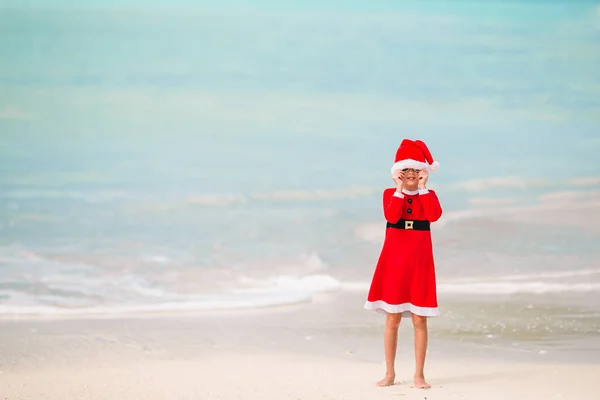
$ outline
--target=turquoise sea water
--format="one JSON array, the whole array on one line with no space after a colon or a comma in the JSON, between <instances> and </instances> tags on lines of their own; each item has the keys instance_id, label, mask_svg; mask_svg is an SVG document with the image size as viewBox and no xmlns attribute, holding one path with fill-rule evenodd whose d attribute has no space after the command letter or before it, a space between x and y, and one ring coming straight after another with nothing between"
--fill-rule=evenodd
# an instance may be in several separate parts
<instances>
[{"instance_id":1,"label":"turquoise sea water","mask_svg":"<svg viewBox=\"0 0 600 400\"><path fill-rule=\"evenodd\" d=\"M551 294L597 295L599 289L598 233L575 228L543 228L511 222L479 223L472 211L486 205L520 207L599 202L600 193L600 84L600 5L588 1L452 2L115 2L3 2L0 10L0 313L86 314L125 311L254 307L308 301L315 292L326 290L362 290L380 248L368 227L381 221L380 192L392 183L389 172L397 146L404 137L424 139L442 168L430 178L451 221L466 221L451 231L449 224L439 231L438 267L442 293ZM504 277L489 287L486 278Z\"/></svg>"}]
</instances>

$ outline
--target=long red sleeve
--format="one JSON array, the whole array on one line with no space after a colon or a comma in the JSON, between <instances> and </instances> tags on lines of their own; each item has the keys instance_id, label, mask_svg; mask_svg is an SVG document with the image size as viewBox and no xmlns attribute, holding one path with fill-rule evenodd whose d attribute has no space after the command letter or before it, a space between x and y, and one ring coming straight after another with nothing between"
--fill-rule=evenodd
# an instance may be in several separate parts
<instances>
[{"instance_id":1,"label":"long red sleeve","mask_svg":"<svg viewBox=\"0 0 600 400\"><path fill-rule=\"evenodd\" d=\"M440 204L439 200L436 194L433 190L429 190L428 193L423 193L421 190L419 194L419 199L422 206L422 209L425 219L431 222L435 222L441 217L442 213L442 208Z\"/></svg>"},{"instance_id":2,"label":"long red sleeve","mask_svg":"<svg viewBox=\"0 0 600 400\"><path fill-rule=\"evenodd\" d=\"M404 197L393 196L396 190L393 188L384 190L383 197L383 206L385 219L389 222L394 224L398 222L402 215L404 209L405 201Z\"/></svg>"}]
</instances>

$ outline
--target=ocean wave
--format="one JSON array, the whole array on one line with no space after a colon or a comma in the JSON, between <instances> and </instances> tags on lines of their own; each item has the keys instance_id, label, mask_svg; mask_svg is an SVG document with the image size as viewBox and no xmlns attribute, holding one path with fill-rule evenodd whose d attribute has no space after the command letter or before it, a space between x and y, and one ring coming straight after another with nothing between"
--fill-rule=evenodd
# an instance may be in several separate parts
<instances>
[{"instance_id":1,"label":"ocean wave","mask_svg":"<svg viewBox=\"0 0 600 400\"><path fill-rule=\"evenodd\" d=\"M4 291L0 297L0 317L65 317L127 315L142 313L157 313L187 311L243 310L299 304L312 301L314 294L343 290L343 284L331 276L315 274L316 275L298 276L288 275L271 277L265 280L243 279L245 287L233 288L224 293L217 293L202 295L189 295L171 292L148 284L145 280L135 277L124 277L119 280L98 279L78 280L78 286L73 282L61 285L63 296L49 294L29 293L12 290ZM93 301L88 297L73 296L75 290L79 290L82 295L91 296L106 292L109 280L113 282L113 287L127 285L128 291L138 294L133 300L124 296L123 301L109 301L103 302ZM63 278L48 279L55 283Z\"/></svg>"},{"instance_id":2,"label":"ocean wave","mask_svg":"<svg viewBox=\"0 0 600 400\"><path fill-rule=\"evenodd\" d=\"M240 277L240 285L225 292L201 295L176 293L149 284L143 279L135 277L124 277L115 285L126 284L130 292L134 292L137 296L133 299L124 297L123 301L101 302L93 301L88 297L64 296L53 294L30 294L20 291L4 291L0 296L0 318L56 318L100 317L141 315L151 313L192 312L207 311L244 310L296 305L313 301L317 294L345 291L367 294L370 282L352 282L341 280L326 274L312 274L303 276L293 275L282 275L259 279ZM598 268L589 270L546 272L490 278L469 278L453 281L439 282L437 288L440 295L483 295L492 296L521 294L542 295L552 293L583 293L600 291L600 282L590 281L589 276L600 275ZM85 290L87 295L98 294L96 290L87 291L89 282L84 281L78 286L79 290ZM584 277L586 281L566 282L563 278ZM96 289L106 288L106 282L95 281ZM62 288L75 290L75 286ZM547 278L560 280L553 282Z\"/></svg>"},{"instance_id":3,"label":"ocean wave","mask_svg":"<svg viewBox=\"0 0 600 400\"><path fill-rule=\"evenodd\" d=\"M260 292L266 290L271 291L301 292L312 295L317 293L321 293L335 291L342 289L343 285L340 281L326 274L316 274L304 276L285 275L272 277L265 280L259 280L244 278L243 281L246 284L256 285L255 289L239 289L234 291L234 293L247 293Z\"/></svg>"},{"instance_id":4,"label":"ocean wave","mask_svg":"<svg viewBox=\"0 0 600 400\"><path fill-rule=\"evenodd\" d=\"M294 304L311 301L315 294L341 290L340 282L324 273L328 266L315 251L291 259L257 260L253 263L245 262L243 266L233 265L229 268L203 267L177 263L185 258L185 254L144 252L115 260L112 255L107 262L101 256L77 255L44 257L43 253L33 252L18 243L13 245L0 247L0 262L3 266L0 276L0 315L25 317L98 315L146 312L222 310L249 309Z\"/></svg>"},{"instance_id":5,"label":"ocean wave","mask_svg":"<svg viewBox=\"0 0 600 400\"><path fill-rule=\"evenodd\" d=\"M276 295L272 293L254 293L246 295L236 295L207 297L200 300L176 301L168 301L152 303L117 304L94 306L78 306L71 301L61 307L41 304L31 304L17 305L0 303L0 318L13 317L25 318L30 317L44 317L48 318L59 317L78 317L101 316L109 317L123 315L191 311L241 310L298 304L310 301L311 297L304 294L280 292Z\"/></svg>"}]
</instances>

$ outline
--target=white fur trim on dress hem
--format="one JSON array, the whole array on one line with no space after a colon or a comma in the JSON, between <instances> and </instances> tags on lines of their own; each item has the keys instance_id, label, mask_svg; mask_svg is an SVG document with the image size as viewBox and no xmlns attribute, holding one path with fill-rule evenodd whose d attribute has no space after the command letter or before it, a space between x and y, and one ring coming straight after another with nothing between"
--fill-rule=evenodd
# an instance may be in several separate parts
<instances>
[{"instance_id":1,"label":"white fur trim on dress hem","mask_svg":"<svg viewBox=\"0 0 600 400\"><path fill-rule=\"evenodd\" d=\"M432 317L441 315L437 307L424 307L416 306L410 303L396 304L389 304L381 300L371 302L367 300L363 308L384 314L389 313L401 313L404 318L414 314L421 316Z\"/></svg>"}]
</instances>

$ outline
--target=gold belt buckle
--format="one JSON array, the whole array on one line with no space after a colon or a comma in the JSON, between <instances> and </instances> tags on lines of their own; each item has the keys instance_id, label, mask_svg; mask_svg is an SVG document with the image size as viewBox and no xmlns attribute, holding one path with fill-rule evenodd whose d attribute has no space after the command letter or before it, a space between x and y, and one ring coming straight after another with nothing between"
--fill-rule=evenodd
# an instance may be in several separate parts
<instances>
[{"instance_id":1,"label":"gold belt buckle","mask_svg":"<svg viewBox=\"0 0 600 400\"><path fill-rule=\"evenodd\" d=\"M405 221L405 229L411 230L413 229L413 225L414 221Z\"/></svg>"}]
</instances>

